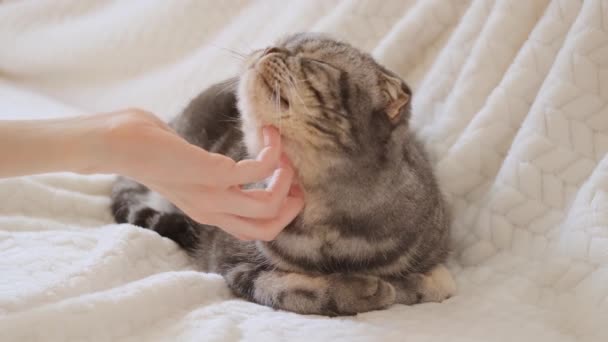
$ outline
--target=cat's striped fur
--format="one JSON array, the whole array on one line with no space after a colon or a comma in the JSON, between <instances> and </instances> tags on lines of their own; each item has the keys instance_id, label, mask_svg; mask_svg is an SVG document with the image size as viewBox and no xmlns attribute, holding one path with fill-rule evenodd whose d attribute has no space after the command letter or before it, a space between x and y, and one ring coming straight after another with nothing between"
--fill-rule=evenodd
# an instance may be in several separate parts
<instances>
[{"instance_id":1,"label":"cat's striped fur","mask_svg":"<svg viewBox=\"0 0 608 342\"><path fill-rule=\"evenodd\" d=\"M383 308L395 303L412 304L424 301L442 301L454 292L453 280L443 264L448 254L448 214L425 153L408 126L410 90L398 77L375 62L372 58L349 45L317 34L295 34L279 42L272 48L252 53L237 78L211 87L191 102L182 114L172 121L171 126L190 142L211 151L225 154L237 160L257 154L260 148L260 127L271 123L281 128L284 150L298 171L298 181L305 195L306 209L272 242L241 242L214 227L197 224L161 198L141 185L127 179L120 179L114 187L112 209L117 222L128 222L155 230L163 236L173 239L193 257L202 270L220 273L237 296L275 308L308 314L345 315Z\"/></svg>"}]
</instances>

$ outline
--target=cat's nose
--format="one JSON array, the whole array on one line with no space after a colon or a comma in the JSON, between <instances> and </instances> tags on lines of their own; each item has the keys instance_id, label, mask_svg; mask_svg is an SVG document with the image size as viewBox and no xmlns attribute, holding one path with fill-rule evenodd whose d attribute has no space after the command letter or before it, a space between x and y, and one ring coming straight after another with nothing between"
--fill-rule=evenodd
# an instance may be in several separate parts
<instances>
[{"instance_id":1,"label":"cat's nose","mask_svg":"<svg viewBox=\"0 0 608 342\"><path fill-rule=\"evenodd\" d=\"M265 50L264 51L263 55L269 55L274 53L285 54L289 55L289 50L277 47L272 47Z\"/></svg>"}]
</instances>

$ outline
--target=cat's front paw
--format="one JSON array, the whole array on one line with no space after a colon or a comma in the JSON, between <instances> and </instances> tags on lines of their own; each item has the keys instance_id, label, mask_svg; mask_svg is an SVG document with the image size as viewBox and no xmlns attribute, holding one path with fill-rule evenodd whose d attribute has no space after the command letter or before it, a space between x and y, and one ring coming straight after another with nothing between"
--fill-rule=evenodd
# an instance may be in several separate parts
<instances>
[{"instance_id":1,"label":"cat's front paw","mask_svg":"<svg viewBox=\"0 0 608 342\"><path fill-rule=\"evenodd\" d=\"M421 287L422 288L420 302L441 302L455 295L457 289L456 284L450 272L444 265L440 264L435 267L430 271L423 275Z\"/></svg>"},{"instance_id":2,"label":"cat's front paw","mask_svg":"<svg viewBox=\"0 0 608 342\"><path fill-rule=\"evenodd\" d=\"M330 297L332 298L336 306L337 314L345 314L349 315L386 308L395 302L396 294L395 288L389 283L375 276L351 275L336 274L331 277Z\"/></svg>"}]
</instances>

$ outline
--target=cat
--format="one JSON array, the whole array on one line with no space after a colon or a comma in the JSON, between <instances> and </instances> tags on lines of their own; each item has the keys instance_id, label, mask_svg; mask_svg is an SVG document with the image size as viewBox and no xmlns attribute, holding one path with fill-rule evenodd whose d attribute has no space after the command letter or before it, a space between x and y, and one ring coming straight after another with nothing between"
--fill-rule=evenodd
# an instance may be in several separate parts
<instances>
[{"instance_id":1,"label":"cat","mask_svg":"<svg viewBox=\"0 0 608 342\"><path fill-rule=\"evenodd\" d=\"M318 33L298 33L283 38L272 47L255 51L247 57L239 76L210 87L193 100L169 125L191 143L238 160L256 155L261 149L261 126L269 124L280 128L283 150L297 170L297 181L304 194L306 208L272 241L240 241L217 228L195 222L157 194L129 179L121 178L115 183L112 194L112 212L118 224L126 222L152 229L177 243L189 253L201 270L221 274L234 294L247 300L278 309L304 314L316 314L330 316L349 315L386 308L395 303L408 304L442 301L455 293L454 281L444 264L447 258L450 220L447 208L424 150L409 126L411 90L398 76L375 61L372 57L349 44Z\"/></svg>"}]
</instances>

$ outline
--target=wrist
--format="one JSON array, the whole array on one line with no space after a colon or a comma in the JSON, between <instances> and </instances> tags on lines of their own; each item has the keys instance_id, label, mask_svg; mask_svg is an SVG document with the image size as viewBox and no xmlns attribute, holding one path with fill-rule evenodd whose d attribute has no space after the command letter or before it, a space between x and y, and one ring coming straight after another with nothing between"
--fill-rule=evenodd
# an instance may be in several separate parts
<instances>
[{"instance_id":1,"label":"wrist","mask_svg":"<svg viewBox=\"0 0 608 342\"><path fill-rule=\"evenodd\" d=\"M87 173L116 173L130 178L139 179L142 173L139 169L141 162L137 161L150 150L150 145L145 143L145 134L142 134L146 127L152 126L155 132L163 123L151 114L138 109L127 109L111 113L92 115L86 122L87 129L80 130L87 135L83 138L86 143L81 145L82 149L78 154L86 154L87 167L80 172Z\"/></svg>"},{"instance_id":2,"label":"wrist","mask_svg":"<svg viewBox=\"0 0 608 342\"><path fill-rule=\"evenodd\" d=\"M111 162L107 144L107 137L108 125L105 119L106 115L90 115L63 119L47 120L34 123L37 127L39 134L41 149L47 156L43 172L56 172L65 171L83 174L106 173L112 172Z\"/></svg>"},{"instance_id":3,"label":"wrist","mask_svg":"<svg viewBox=\"0 0 608 342\"><path fill-rule=\"evenodd\" d=\"M72 120L65 129L63 139L60 140L64 150L69 152L69 156L66 160L66 166L72 172L84 174L105 173L112 171L107 168L107 148L104 141L105 123L94 115L89 117L79 117Z\"/></svg>"},{"instance_id":4,"label":"wrist","mask_svg":"<svg viewBox=\"0 0 608 342\"><path fill-rule=\"evenodd\" d=\"M102 122L97 122L94 117L87 117L83 116L63 119L49 120L37 122L36 124L40 133L40 144L46 144L42 148L48 155L45 172L52 172L65 171L84 174L103 173L103 161L104 157L103 148L103 127Z\"/></svg>"},{"instance_id":5,"label":"wrist","mask_svg":"<svg viewBox=\"0 0 608 342\"><path fill-rule=\"evenodd\" d=\"M63 142L66 150L70 150L73 157L68 163L72 168L74 172L86 174L101 173L117 173L124 174L124 162L120 160L123 153L124 147L123 139L116 132L121 125L122 115L115 113L108 113L104 114L97 114L79 118L72 123L70 133L65 135Z\"/></svg>"}]
</instances>

